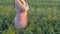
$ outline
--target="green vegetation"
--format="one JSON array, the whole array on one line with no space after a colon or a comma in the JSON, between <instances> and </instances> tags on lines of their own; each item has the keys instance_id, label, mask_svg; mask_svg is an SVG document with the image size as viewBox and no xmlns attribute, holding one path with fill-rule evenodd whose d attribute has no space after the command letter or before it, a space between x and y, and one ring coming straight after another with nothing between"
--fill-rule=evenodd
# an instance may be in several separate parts
<instances>
[{"instance_id":1,"label":"green vegetation","mask_svg":"<svg viewBox=\"0 0 60 34\"><path fill-rule=\"evenodd\" d=\"M25 0L27 1L29 5L28 18L28 23L29 23L27 27L25 28L23 29L25 30L21 30L25 33L23 34L60 34L60 0ZM13 34L17 33L16 29L14 27L14 23L15 11L13 7L13 1L11 0L0 0L0 34Z\"/></svg>"}]
</instances>

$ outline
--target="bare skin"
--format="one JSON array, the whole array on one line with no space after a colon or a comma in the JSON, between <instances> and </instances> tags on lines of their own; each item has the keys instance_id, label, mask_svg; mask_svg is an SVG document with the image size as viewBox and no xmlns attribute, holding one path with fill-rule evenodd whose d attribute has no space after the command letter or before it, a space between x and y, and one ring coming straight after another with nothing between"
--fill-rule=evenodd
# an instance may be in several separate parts
<instances>
[{"instance_id":1,"label":"bare skin","mask_svg":"<svg viewBox=\"0 0 60 34\"><path fill-rule=\"evenodd\" d=\"M14 6L16 11L16 15L14 19L15 27L15 28L20 29L21 28L25 28L27 26L28 22L28 18L27 14L28 8L28 4L24 1L26 0L14 0Z\"/></svg>"}]
</instances>

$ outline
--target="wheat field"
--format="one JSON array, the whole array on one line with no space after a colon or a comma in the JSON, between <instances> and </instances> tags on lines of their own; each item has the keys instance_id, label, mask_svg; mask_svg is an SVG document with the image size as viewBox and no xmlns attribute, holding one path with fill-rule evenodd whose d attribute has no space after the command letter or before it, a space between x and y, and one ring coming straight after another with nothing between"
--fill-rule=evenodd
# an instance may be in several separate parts
<instances>
[{"instance_id":1,"label":"wheat field","mask_svg":"<svg viewBox=\"0 0 60 34\"><path fill-rule=\"evenodd\" d=\"M28 23L27 27L22 30L23 33L24 31L24 34L60 34L60 0L25 0L27 1L29 5L28 18ZM0 0L0 34L17 34L17 32L15 28L14 27L14 19L16 12L15 14L15 10L13 6L13 0Z\"/></svg>"}]
</instances>

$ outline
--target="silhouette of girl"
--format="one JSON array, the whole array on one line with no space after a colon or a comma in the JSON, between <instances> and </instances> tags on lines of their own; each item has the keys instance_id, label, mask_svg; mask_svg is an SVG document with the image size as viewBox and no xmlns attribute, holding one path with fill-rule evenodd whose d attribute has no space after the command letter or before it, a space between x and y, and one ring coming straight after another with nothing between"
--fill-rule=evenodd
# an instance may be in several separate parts
<instances>
[{"instance_id":1,"label":"silhouette of girl","mask_svg":"<svg viewBox=\"0 0 60 34\"><path fill-rule=\"evenodd\" d=\"M28 18L27 14L28 8L28 4L24 1L26 0L16 0L12 1L14 2L14 7L16 11L16 15L14 19L14 24L16 29L26 28L25 27L27 26L28 22Z\"/></svg>"}]
</instances>

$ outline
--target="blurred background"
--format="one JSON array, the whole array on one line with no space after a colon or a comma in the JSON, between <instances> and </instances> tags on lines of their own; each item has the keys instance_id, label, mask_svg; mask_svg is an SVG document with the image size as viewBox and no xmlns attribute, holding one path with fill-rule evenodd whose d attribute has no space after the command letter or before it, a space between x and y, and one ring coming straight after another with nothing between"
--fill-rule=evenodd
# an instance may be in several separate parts
<instances>
[{"instance_id":1,"label":"blurred background","mask_svg":"<svg viewBox=\"0 0 60 34\"><path fill-rule=\"evenodd\" d=\"M25 0L27 1L29 5L28 18L28 23L29 23L26 28L23 29L25 30L21 30L25 33L23 34L60 34L60 0ZM0 0L0 34L13 34L17 33L17 32L14 27L14 19L16 12L15 14L15 10L13 6L13 0Z\"/></svg>"}]
</instances>

